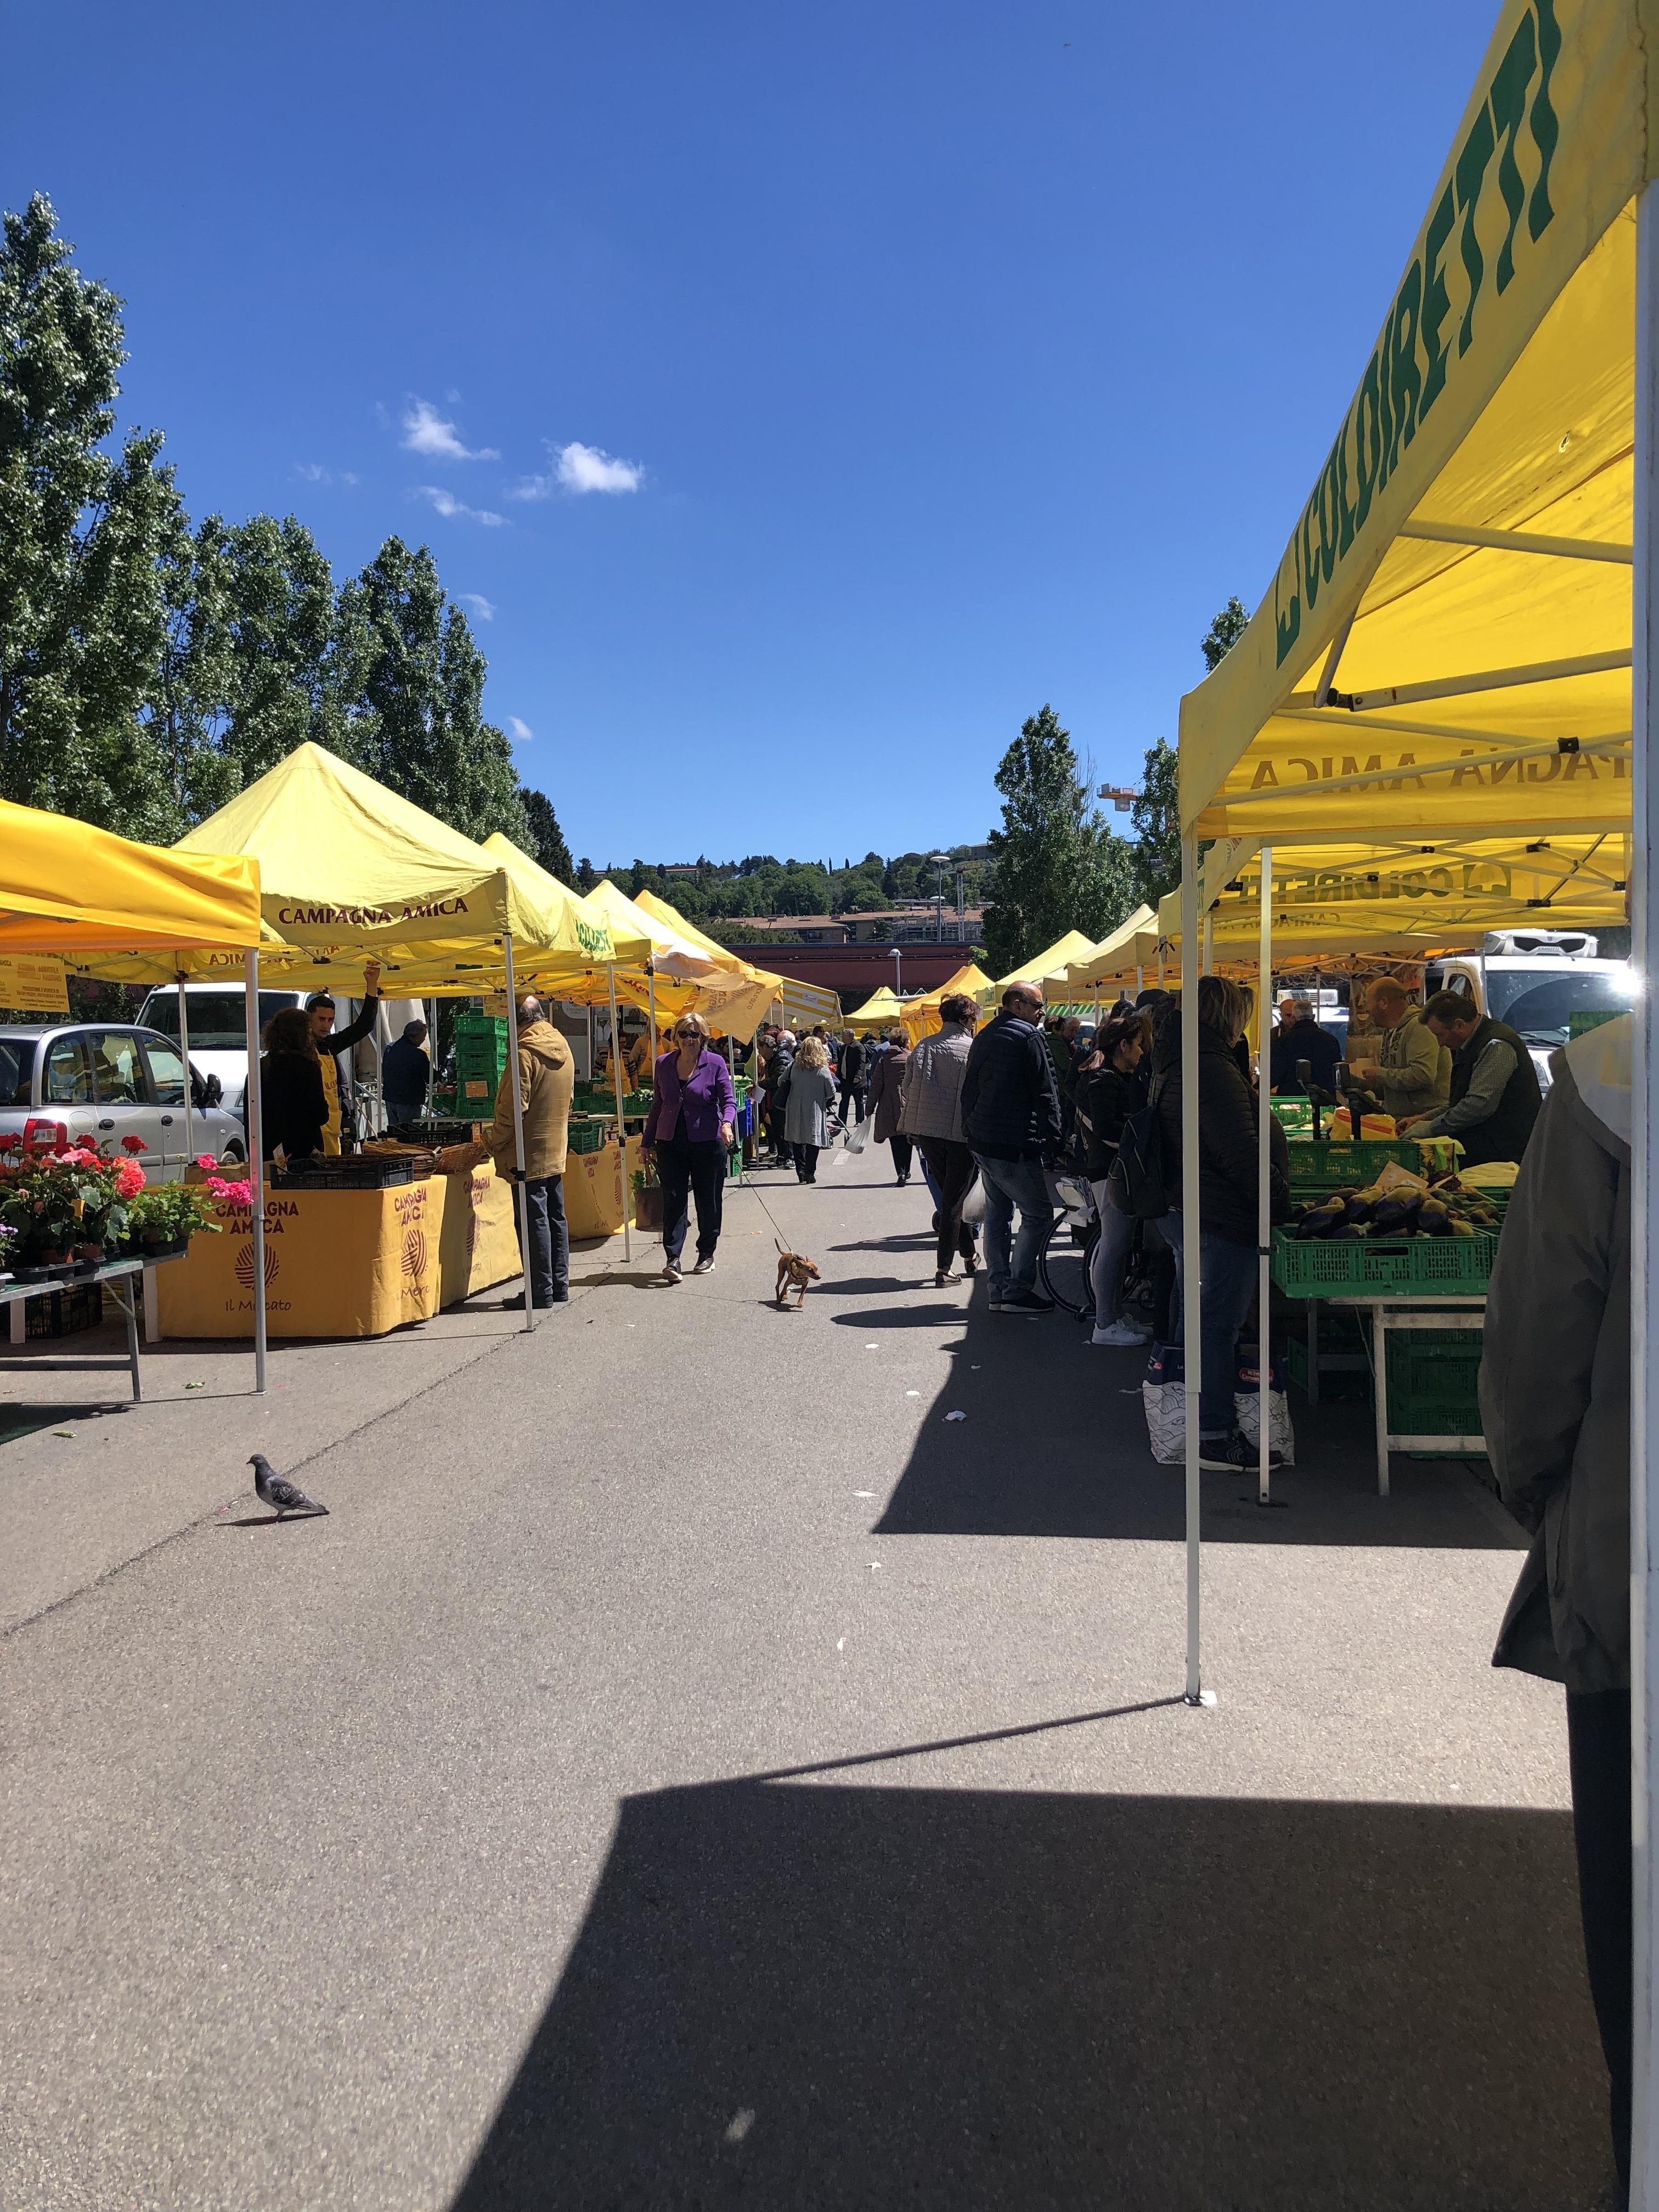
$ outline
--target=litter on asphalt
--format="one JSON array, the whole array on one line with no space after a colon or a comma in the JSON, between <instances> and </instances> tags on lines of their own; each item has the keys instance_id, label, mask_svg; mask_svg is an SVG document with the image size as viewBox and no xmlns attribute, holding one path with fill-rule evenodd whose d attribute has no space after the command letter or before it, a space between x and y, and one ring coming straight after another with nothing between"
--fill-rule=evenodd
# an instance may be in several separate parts
<instances>
[{"instance_id":1,"label":"litter on asphalt","mask_svg":"<svg viewBox=\"0 0 1659 2212\"><path fill-rule=\"evenodd\" d=\"M965 1412L961 1410L951 1410L944 1418L948 1422L958 1422L965 1420L967 1417Z\"/></svg>"}]
</instances>

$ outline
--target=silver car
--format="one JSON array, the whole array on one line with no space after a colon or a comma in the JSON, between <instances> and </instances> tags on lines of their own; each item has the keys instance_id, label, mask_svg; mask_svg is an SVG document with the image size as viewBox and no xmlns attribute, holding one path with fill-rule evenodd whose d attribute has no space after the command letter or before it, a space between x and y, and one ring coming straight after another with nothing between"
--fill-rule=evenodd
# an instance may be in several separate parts
<instances>
[{"instance_id":1,"label":"silver car","mask_svg":"<svg viewBox=\"0 0 1659 2212\"><path fill-rule=\"evenodd\" d=\"M177 1045L149 1027L110 1023L0 1026L0 1139L23 1133L28 1122L58 1124L73 1141L106 1145L118 1151L129 1134L142 1140L133 1155L152 1181L178 1180L191 1156L210 1154L222 1163L246 1162L247 1140L241 1122L221 1106L218 1080L191 1069L191 1114L185 1114L185 1070Z\"/></svg>"}]
</instances>

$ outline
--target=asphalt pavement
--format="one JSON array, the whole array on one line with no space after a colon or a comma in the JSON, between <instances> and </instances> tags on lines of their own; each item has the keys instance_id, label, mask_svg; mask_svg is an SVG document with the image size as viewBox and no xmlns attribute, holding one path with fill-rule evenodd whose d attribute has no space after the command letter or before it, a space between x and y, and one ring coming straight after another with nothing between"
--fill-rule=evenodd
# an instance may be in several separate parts
<instances>
[{"instance_id":1,"label":"asphalt pavement","mask_svg":"<svg viewBox=\"0 0 1659 2212\"><path fill-rule=\"evenodd\" d=\"M1577 1935L1559 1692L1489 1665L1521 1539L1468 1468L1396 1460L1394 1498L1377 1499L1365 1419L1345 1406L1298 1416L1298 1465L1265 1514L1234 1477L1206 1476L1206 1671L1216 1706L1185 1707L1181 1478L1149 1458L1135 1352L1092 1351L1072 1323L990 1316L981 1283L935 1291L926 1188L895 1188L883 1148L798 1186L770 1170L729 1195L717 1271L664 1288L646 1238L577 1252L571 1301L528 1336L483 1304L381 1342L276 1348L268 1400L247 1397L246 1355L186 1345L145 1355L149 1402L133 1409L81 1340L43 1376L0 1358L4 1942L0 1945L0 2203L10 2212L690 2207L1584 2208L1606 2182L1602 2079ZM269 1523L241 1463L257 1448L330 1505L327 1519ZM822 1268L799 1315L771 1304L777 1235Z\"/></svg>"}]
</instances>

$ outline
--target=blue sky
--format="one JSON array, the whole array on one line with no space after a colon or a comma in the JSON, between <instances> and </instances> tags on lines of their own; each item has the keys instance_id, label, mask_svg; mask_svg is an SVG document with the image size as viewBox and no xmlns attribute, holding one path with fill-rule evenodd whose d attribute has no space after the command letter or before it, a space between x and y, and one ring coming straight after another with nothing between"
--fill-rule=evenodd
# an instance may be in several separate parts
<instances>
[{"instance_id":1,"label":"blue sky","mask_svg":"<svg viewBox=\"0 0 1659 2212\"><path fill-rule=\"evenodd\" d=\"M1058 0L649 3L134 7L8 9L9 118L0 144L0 203L47 191L84 268L127 299L126 419L162 428L191 514L296 513L344 574L393 531L431 544L446 585L477 614L492 719L520 730L520 773L550 793L574 849L596 859L884 853L981 837L996 816L994 768L1024 716L1050 700L1104 779L1128 781L1202 669L1196 642L1224 597L1262 591L1364 361L1468 94L1496 10L1460 0L1125 8Z\"/></svg>"}]
</instances>

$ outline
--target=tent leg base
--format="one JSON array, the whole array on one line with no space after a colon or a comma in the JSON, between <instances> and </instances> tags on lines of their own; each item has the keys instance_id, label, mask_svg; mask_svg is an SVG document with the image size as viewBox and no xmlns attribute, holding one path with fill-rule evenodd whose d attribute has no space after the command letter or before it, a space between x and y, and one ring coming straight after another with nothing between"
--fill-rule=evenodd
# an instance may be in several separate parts
<instances>
[{"instance_id":1,"label":"tent leg base","mask_svg":"<svg viewBox=\"0 0 1659 2212\"><path fill-rule=\"evenodd\" d=\"M1195 1693L1183 1693L1182 1703L1192 1708L1213 1708L1218 1704L1218 1693L1212 1690L1201 1690Z\"/></svg>"},{"instance_id":2,"label":"tent leg base","mask_svg":"<svg viewBox=\"0 0 1659 2212\"><path fill-rule=\"evenodd\" d=\"M1289 1510L1288 1501L1276 1498L1258 1496L1253 1501L1260 1510ZM1247 1498L1241 1498L1240 1502L1252 1502Z\"/></svg>"}]
</instances>

